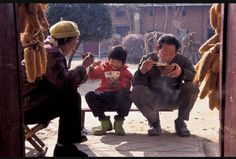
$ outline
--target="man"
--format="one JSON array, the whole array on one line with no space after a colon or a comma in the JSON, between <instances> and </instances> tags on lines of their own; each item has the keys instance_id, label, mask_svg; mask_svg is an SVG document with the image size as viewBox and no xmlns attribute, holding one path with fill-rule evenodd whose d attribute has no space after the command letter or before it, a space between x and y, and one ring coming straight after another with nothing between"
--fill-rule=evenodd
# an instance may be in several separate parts
<instances>
[{"instance_id":1,"label":"man","mask_svg":"<svg viewBox=\"0 0 236 159\"><path fill-rule=\"evenodd\" d=\"M150 127L148 131L148 135L161 135L161 127L159 117L158 110L167 109L178 109L178 116L175 122L175 128L177 135L182 136L190 136L190 132L187 128L187 126L184 120L189 120L189 116L192 108L197 98L199 92L199 88L192 83L193 79L195 75L195 70L193 66L189 60L185 57L177 53L177 52L181 45L178 40L174 35L170 34L164 34L158 39L156 49L156 53L150 53L142 57L137 71L135 72L134 77L132 82L133 88L131 93L131 97L134 103L148 120Z\"/></svg>"},{"instance_id":2,"label":"man","mask_svg":"<svg viewBox=\"0 0 236 159\"><path fill-rule=\"evenodd\" d=\"M78 40L80 33L77 25L75 22L62 20L50 27L50 35L47 39L44 47L47 52L47 69L45 74L40 78L36 79L36 81L31 83L27 81L25 75L24 86L24 124L46 123L54 118L59 117L58 136L56 145L54 151L54 156L80 156L87 157L87 154L77 149L75 143L79 143L82 142L80 122L81 122L81 97L76 88L87 80L86 68L90 66L94 61L93 56L89 54L84 59L81 65L78 66L73 69L69 70L67 64L67 60L71 55L78 44Z\"/></svg>"}]
</instances>

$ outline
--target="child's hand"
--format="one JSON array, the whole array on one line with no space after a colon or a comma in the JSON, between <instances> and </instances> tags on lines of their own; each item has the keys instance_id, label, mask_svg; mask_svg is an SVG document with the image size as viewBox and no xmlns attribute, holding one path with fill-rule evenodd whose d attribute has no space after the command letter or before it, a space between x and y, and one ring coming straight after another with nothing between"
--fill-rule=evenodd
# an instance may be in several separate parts
<instances>
[{"instance_id":1,"label":"child's hand","mask_svg":"<svg viewBox=\"0 0 236 159\"><path fill-rule=\"evenodd\" d=\"M113 80L111 83L111 88L114 89L118 88L120 85L120 84L119 80Z\"/></svg>"},{"instance_id":2,"label":"child's hand","mask_svg":"<svg viewBox=\"0 0 236 159\"><path fill-rule=\"evenodd\" d=\"M116 80L108 79L108 82L111 89L115 89L119 87L120 85L120 83L118 79Z\"/></svg>"},{"instance_id":3,"label":"child's hand","mask_svg":"<svg viewBox=\"0 0 236 159\"><path fill-rule=\"evenodd\" d=\"M88 70L89 73L94 70L95 67L101 64L102 61L98 60L100 61L93 62L89 67L89 72Z\"/></svg>"},{"instance_id":4,"label":"child's hand","mask_svg":"<svg viewBox=\"0 0 236 159\"><path fill-rule=\"evenodd\" d=\"M101 62L103 61L99 60L95 62L93 62L92 66L93 68L101 64Z\"/></svg>"}]
</instances>

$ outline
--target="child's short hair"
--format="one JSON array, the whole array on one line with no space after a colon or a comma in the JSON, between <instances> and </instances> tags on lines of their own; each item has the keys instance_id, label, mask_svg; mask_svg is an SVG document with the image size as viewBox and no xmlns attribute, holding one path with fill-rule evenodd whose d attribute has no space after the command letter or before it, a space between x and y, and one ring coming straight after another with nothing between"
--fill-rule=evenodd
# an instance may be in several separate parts
<instances>
[{"instance_id":1,"label":"child's short hair","mask_svg":"<svg viewBox=\"0 0 236 159\"><path fill-rule=\"evenodd\" d=\"M116 45L118 46L113 46L111 51L110 51L108 55L108 59L114 59L122 61L123 64L127 63L126 62L127 55L127 51L120 45Z\"/></svg>"},{"instance_id":2,"label":"child's short hair","mask_svg":"<svg viewBox=\"0 0 236 159\"><path fill-rule=\"evenodd\" d=\"M157 46L158 44L161 49L164 44L175 45L176 49L176 52L181 46L181 45L178 39L172 34L162 34L164 35L160 36L157 42Z\"/></svg>"}]
</instances>

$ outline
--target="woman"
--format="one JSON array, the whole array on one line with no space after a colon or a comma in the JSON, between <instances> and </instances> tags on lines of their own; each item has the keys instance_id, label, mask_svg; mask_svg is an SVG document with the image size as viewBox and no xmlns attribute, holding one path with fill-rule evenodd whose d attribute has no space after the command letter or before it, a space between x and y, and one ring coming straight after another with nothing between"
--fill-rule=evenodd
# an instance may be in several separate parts
<instances>
[{"instance_id":1,"label":"woman","mask_svg":"<svg viewBox=\"0 0 236 159\"><path fill-rule=\"evenodd\" d=\"M87 154L77 149L77 147L73 144L82 142L81 135L80 119L81 103L81 97L76 88L87 80L86 68L93 63L93 56L90 54L85 57L82 64L71 70L68 71L67 60L73 52L77 45L80 33L77 24L71 21L66 21L62 20L50 27L50 36L46 40L44 48L46 49L47 55L47 69L45 74L40 78L36 79L36 81L32 83L28 83L25 76L24 87L24 99L25 103L24 122L25 124L44 123L49 121L59 116L58 139L54 151L54 156L87 156Z\"/></svg>"}]
</instances>

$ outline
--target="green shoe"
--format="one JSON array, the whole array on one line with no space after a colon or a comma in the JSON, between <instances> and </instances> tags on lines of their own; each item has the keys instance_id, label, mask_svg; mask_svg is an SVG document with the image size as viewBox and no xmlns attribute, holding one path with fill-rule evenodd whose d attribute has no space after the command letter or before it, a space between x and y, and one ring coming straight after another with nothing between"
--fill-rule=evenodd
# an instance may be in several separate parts
<instances>
[{"instance_id":1,"label":"green shoe","mask_svg":"<svg viewBox=\"0 0 236 159\"><path fill-rule=\"evenodd\" d=\"M113 130L112 129L112 125L110 119L100 119L101 125L100 127L93 130L94 131L93 134L97 136L105 135L107 131Z\"/></svg>"},{"instance_id":2,"label":"green shoe","mask_svg":"<svg viewBox=\"0 0 236 159\"><path fill-rule=\"evenodd\" d=\"M124 118L116 118L114 122L114 127L116 136L117 135L124 136L125 134L125 132L122 126L123 124Z\"/></svg>"}]
</instances>

